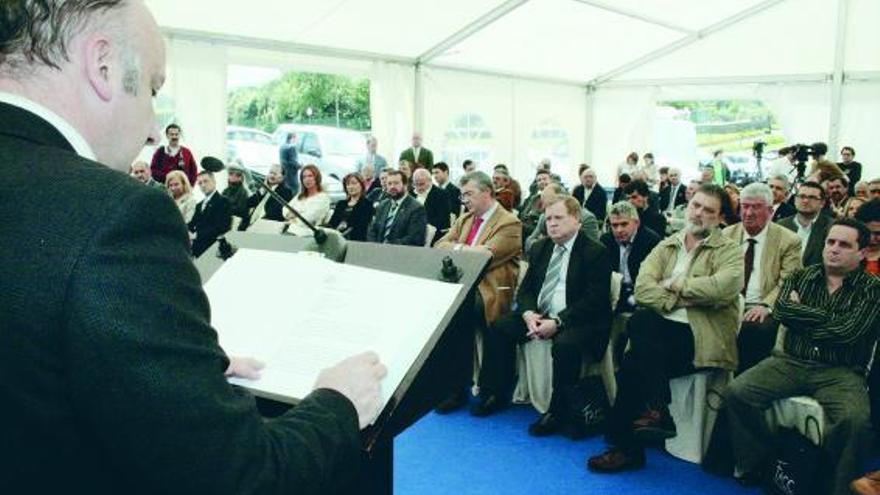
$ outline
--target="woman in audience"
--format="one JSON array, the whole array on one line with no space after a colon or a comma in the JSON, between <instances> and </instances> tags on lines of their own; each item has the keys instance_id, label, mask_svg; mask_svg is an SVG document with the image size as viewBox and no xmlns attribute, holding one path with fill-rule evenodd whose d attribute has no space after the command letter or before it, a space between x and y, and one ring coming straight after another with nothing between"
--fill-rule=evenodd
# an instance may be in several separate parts
<instances>
[{"instance_id":1,"label":"woman in audience","mask_svg":"<svg viewBox=\"0 0 880 495\"><path fill-rule=\"evenodd\" d=\"M303 167L300 171L301 192L290 202L291 206L313 225L317 225L323 222L330 210L330 198L323 190L321 172L316 166L311 164ZM298 218L289 211L285 211L285 218L289 221L288 233L299 236L313 236L312 231Z\"/></svg>"},{"instance_id":2,"label":"woman in audience","mask_svg":"<svg viewBox=\"0 0 880 495\"><path fill-rule=\"evenodd\" d=\"M849 197L844 204L842 210L845 217L851 218L855 218L856 213L861 206L867 201L860 197Z\"/></svg>"},{"instance_id":3,"label":"woman in audience","mask_svg":"<svg viewBox=\"0 0 880 495\"><path fill-rule=\"evenodd\" d=\"M625 161L619 165L617 175L618 177L624 174L631 176L635 171L639 169L638 164L639 157L638 153L633 151L627 155Z\"/></svg>"},{"instance_id":4,"label":"woman in audience","mask_svg":"<svg viewBox=\"0 0 880 495\"><path fill-rule=\"evenodd\" d=\"M347 196L347 201L340 201L336 203L333 214L327 226L337 230L348 240L361 241L366 241L367 230L374 212L373 204L365 198L364 193L365 186L360 174L352 173L344 176L343 183Z\"/></svg>"},{"instance_id":5,"label":"woman in audience","mask_svg":"<svg viewBox=\"0 0 880 495\"><path fill-rule=\"evenodd\" d=\"M727 209L723 209L723 215L724 217L722 222L723 226L728 226L741 222L740 211L740 192L739 187L732 183L729 183L723 186L729 200L729 204Z\"/></svg>"},{"instance_id":6,"label":"woman in audience","mask_svg":"<svg viewBox=\"0 0 880 495\"><path fill-rule=\"evenodd\" d=\"M185 223L189 223L193 216L198 201L193 197L191 185L185 173L179 170L175 170L166 175L165 185L168 193L174 200L181 213Z\"/></svg>"}]
</instances>

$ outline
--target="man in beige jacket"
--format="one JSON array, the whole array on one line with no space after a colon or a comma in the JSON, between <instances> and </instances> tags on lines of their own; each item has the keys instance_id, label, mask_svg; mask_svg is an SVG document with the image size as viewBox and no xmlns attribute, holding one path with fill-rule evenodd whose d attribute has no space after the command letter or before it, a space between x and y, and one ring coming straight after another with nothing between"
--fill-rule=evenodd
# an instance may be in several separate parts
<instances>
[{"instance_id":1,"label":"man in beige jacket","mask_svg":"<svg viewBox=\"0 0 880 495\"><path fill-rule=\"evenodd\" d=\"M458 218L445 235L435 244L435 248L486 252L492 256L491 262L478 286L477 307L482 309L475 317L477 331L484 331L501 316L510 311L517 284L522 248L522 226L517 217L502 207L495 199L492 179L484 172L476 171L468 174L462 179L461 196L467 212ZM438 412L449 412L466 404L465 383L461 383L453 393L438 405ZM463 363L451 363L461 369L470 370L470 366ZM472 376L462 374L462 382ZM489 408L497 406L502 404L489 404Z\"/></svg>"},{"instance_id":2,"label":"man in beige jacket","mask_svg":"<svg viewBox=\"0 0 880 495\"><path fill-rule=\"evenodd\" d=\"M743 286L743 254L738 244L722 234L718 227L722 217L722 202L727 200L722 188L714 184L703 184L688 204L686 229L664 240L654 248L643 263L635 284L635 298L640 307L628 322L631 347L621 364L617 399L608 420L606 438L611 446L606 452L588 459L588 468L594 472L610 473L643 467L645 462L644 447L645 442L676 436L675 426L666 407L670 400L669 379L707 367L735 370L737 363L736 333L738 329L740 292Z\"/></svg>"},{"instance_id":3,"label":"man in beige jacket","mask_svg":"<svg viewBox=\"0 0 880 495\"><path fill-rule=\"evenodd\" d=\"M800 253L801 242L797 234L771 221L773 214L773 193L768 185L761 183L751 183L742 190L740 199L742 222L727 227L722 233L739 245L744 255L744 285L742 293L745 300L745 312L738 339L739 361L739 374L769 356L776 341L778 323L771 314L771 309L775 303L784 280L802 265Z\"/></svg>"}]
</instances>

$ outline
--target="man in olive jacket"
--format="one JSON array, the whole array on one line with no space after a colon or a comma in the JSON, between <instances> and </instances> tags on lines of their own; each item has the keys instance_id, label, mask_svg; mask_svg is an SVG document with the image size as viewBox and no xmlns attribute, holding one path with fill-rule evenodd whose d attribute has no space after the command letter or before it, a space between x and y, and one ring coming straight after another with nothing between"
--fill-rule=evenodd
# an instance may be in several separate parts
<instances>
[{"instance_id":1,"label":"man in olive jacket","mask_svg":"<svg viewBox=\"0 0 880 495\"><path fill-rule=\"evenodd\" d=\"M643 263L635 284L635 298L640 307L627 323L631 347L621 364L618 394L605 436L612 447L604 453L589 459L588 466L592 471L608 473L644 467L644 443L676 436L675 426L666 407L670 400L669 379L691 373L697 368L718 368L735 371L737 364L737 337L740 293L743 286L744 257L738 244L719 231L724 191L719 185L707 184L700 187L688 205L688 226L681 232L660 242Z\"/></svg>"}]
</instances>

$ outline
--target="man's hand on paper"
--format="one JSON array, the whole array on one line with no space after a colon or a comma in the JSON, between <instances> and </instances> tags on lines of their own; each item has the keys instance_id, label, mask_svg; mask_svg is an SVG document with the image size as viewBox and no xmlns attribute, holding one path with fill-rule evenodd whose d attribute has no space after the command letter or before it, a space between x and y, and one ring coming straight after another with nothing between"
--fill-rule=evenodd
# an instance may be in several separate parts
<instances>
[{"instance_id":1,"label":"man's hand on paper","mask_svg":"<svg viewBox=\"0 0 880 495\"><path fill-rule=\"evenodd\" d=\"M379 356L373 352L366 352L346 359L334 366L323 370L317 378L314 389L325 388L338 391L351 401L357 411L360 429L365 428L379 415L382 402L381 391L381 380L387 375L387 369L379 360Z\"/></svg>"},{"instance_id":2,"label":"man's hand on paper","mask_svg":"<svg viewBox=\"0 0 880 495\"><path fill-rule=\"evenodd\" d=\"M260 378L260 371L264 366L264 364L258 360L248 357L229 357L229 365L224 374L228 377L235 377L255 380Z\"/></svg>"}]
</instances>

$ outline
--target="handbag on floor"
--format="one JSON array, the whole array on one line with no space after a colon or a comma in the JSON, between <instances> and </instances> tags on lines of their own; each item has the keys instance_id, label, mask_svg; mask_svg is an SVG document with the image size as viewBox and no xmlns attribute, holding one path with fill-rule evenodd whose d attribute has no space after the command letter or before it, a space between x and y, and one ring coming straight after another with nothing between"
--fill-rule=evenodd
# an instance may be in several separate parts
<instances>
[{"instance_id":1,"label":"handbag on floor","mask_svg":"<svg viewBox=\"0 0 880 495\"><path fill-rule=\"evenodd\" d=\"M610 407L602 378L596 375L582 378L577 385L568 392L566 403L571 409L570 413L572 417L582 418L589 430L599 429L603 425Z\"/></svg>"},{"instance_id":2,"label":"handbag on floor","mask_svg":"<svg viewBox=\"0 0 880 495\"><path fill-rule=\"evenodd\" d=\"M765 492L771 495L817 495L824 494L828 486L829 460L827 455L823 448L815 444L796 429L788 428L779 428L777 435L778 446L776 455L772 456L766 475ZM821 432L817 419L809 415L805 420L805 432L810 431L810 426L814 425L821 446Z\"/></svg>"}]
</instances>

